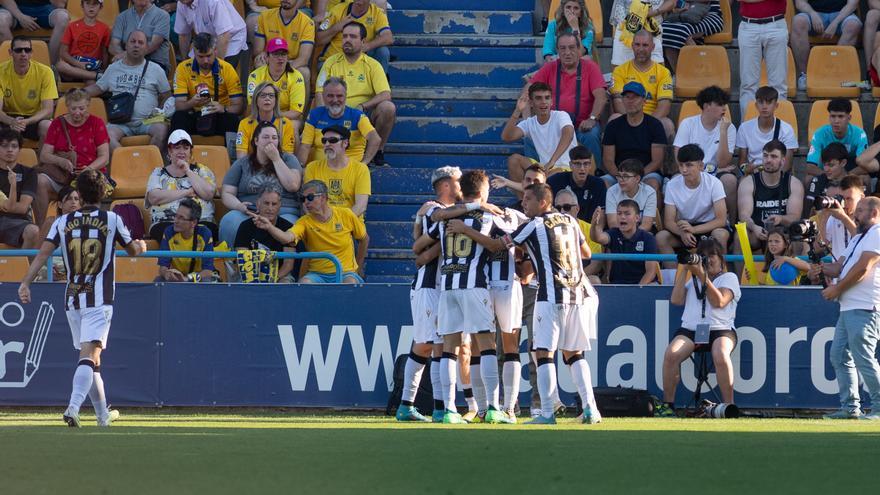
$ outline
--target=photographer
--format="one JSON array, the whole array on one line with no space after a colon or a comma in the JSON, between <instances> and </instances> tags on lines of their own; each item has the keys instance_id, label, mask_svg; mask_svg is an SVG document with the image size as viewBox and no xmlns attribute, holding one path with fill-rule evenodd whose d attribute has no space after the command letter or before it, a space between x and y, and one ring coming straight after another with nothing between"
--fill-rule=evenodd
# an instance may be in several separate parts
<instances>
[{"instance_id":1,"label":"photographer","mask_svg":"<svg viewBox=\"0 0 880 495\"><path fill-rule=\"evenodd\" d=\"M859 176L849 175L841 180L838 194L817 198L816 207L819 216L818 223L820 234L820 238L831 245L831 253L834 258L839 258L846 248L852 237L857 234L857 227L854 216L856 206L865 195L862 182ZM832 187L829 192L835 192ZM823 208L819 208L826 205L831 205Z\"/></svg>"},{"instance_id":2,"label":"photographer","mask_svg":"<svg viewBox=\"0 0 880 495\"><path fill-rule=\"evenodd\" d=\"M693 353L699 336L705 338L710 349L723 402L733 404L733 366L730 356L737 342L734 322L737 304L741 295L739 283L735 274L726 271L722 245L712 237L700 240L695 255L683 252L679 255L674 285L670 299L671 304L683 305L682 326L675 333L665 352L663 367L663 403L654 414L663 417L674 417L674 403L676 390L681 374L681 363Z\"/></svg>"},{"instance_id":3,"label":"photographer","mask_svg":"<svg viewBox=\"0 0 880 495\"><path fill-rule=\"evenodd\" d=\"M841 257L834 263L822 264L822 270L827 278L837 277L839 282L830 285L821 292L826 300L836 300L841 304L830 352L830 360L836 374L839 390L841 409L824 417L831 419L854 419L859 417L880 421L880 367L875 356L877 342L880 336L880 276L877 263L880 258L880 199L873 197L860 199L855 211L859 234L853 238ZM870 394L872 407L871 414L862 415L859 393L859 378L857 370Z\"/></svg>"}]
</instances>

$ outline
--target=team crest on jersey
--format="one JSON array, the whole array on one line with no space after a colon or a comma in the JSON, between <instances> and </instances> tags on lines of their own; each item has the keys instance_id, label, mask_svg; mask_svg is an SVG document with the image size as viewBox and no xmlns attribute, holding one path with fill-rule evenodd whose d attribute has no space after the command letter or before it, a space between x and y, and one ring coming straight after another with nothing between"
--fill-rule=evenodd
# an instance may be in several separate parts
<instances>
[{"instance_id":1,"label":"team crest on jersey","mask_svg":"<svg viewBox=\"0 0 880 495\"><path fill-rule=\"evenodd\" d=\"M635 250L640 252L644 251L644 241L638 241L635 246Z\"/></svg>"},{"instance_id":2,"label":"team crest on jersey","mask_svg":"<svg viewBox=\"0 0 880 495\"><path fill-rule=\"evenodd\" d=\"M30 89L27 96L28 99L35 99L37 98L37 94L35 89Z\"/></svg>"},{"instance_id":3,"label":"team crest on jersey","mask_svg":"<svg viewBox=\"0 0 880 495\"><path fill-rule=\"evenodd\" d=\"M341 179L331 179L330 184L330 188L329 195L342 195L342 183Z\"/></svg>"},{"instance_id":4,"label":"team crest on jersey","mask_svg":"<svg viewBox=\"0 0 880 495\"><path fill-rule=\"evenodd\" d=\"M341 232L343 229L342 224L340 223L336 223L334 227L336 232Z\"/></svg>"},{"instance_id":5,"label":"team crest on jersey","mask_svg":"<svg viewBox=\"0 0 880 495\"><path fill-rule=\"evenodd\" d=\"M343 127L347 128L351 128L352 126L352 122L349 120L344 120L343 123Z\"/></svg>"},{"instance_id":6,"label":"team crest on jersey","mask_svg":"<svg viewBox=\"0 0 880 495\"><path fill-rule=\"evenodd\" d=\"M357 78L358 82L365 82L365 76L363 74L359 74Z\"/></svg>"},{"instance_id":7,"label":"team crest on jersey","mask_svg":"<svg viewBox=\"0 0 880 495\"><path fill-rule=\"evenodd\" d=\"M12 92L11 90L7 88L4 92L4 97L7 98L11 97L12 96Z\"/></svg>"},{"instance_id":8,"label":"team crest on jersey","mask_svg":"<svg viewBox=\"0 0 880 495\"><path fill-rule=\"evenodd\" d=\"M652 84L656 84L656 76L652 75L650 76L649 77L649 83Z\"/></svg>"}]
</instances>

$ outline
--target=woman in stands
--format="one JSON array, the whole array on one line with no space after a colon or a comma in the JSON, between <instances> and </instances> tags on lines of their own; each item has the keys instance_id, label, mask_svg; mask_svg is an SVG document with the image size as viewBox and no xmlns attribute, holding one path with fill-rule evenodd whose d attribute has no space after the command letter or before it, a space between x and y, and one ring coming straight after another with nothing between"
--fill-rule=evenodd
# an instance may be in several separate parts
<instances>
[{"instance_id":1,"label":"woman in stands","mask_svg":"<svg viewBox=\"0 0 880 495\"><path fill-rule=\"evenodd\" d=\"M247 214L248 208L254 208L260 191L266 182L275 182L282 190L282 201L280 216L294 224L300 215L300 200L297 194L300 188L302 179L302 167L294 155L282 152L279 145L280 136L277 128L269 122L260 122L256 127L250 140L248 154L234 162L224 178L221 191L222 204L229 210L220 221L219 232L219 241L225 241L228 246L233 245L239 225L248 218Z\"/></svg>"},{"instance_id":2,"label":"woman in stands","mask_svg":"<svg viewBox=\"0 0 880 495\"><path fill-rule=\"evenodd\" d=\"M79 210L82 206L80 197L78 191L70 185L65 185L57 192L58 201L55 215L45 219L40 228L40 239L45 239L53 223L59 216ZM66 270L61 256L54 256L52 259L53 275L53 280L58 281L62 281L66 279ZM45 280L45 269L41 269L36 280Z\"/></svg>"},{"instance_id":3,"label":"woman in stands","mask_svg":"<svg viewBox=\"0 0 880 495\"><path fill-rule=\"evenodd\" d=\"M682 9L675 8L664 20L662 26L662 34L664 53L672 69L675 70L680 49L686 44L703 44L703 38L721 32L724 26L719 0L688 0Z\"/></svg>"},{"instance_id":4,"label":"woman in stands","mask_svg":"<svg viewBox=\"0 0 880 495\"><path fill-rule=\"evenodd\" d=\"M570 32L582 40L583 50L581 54L587 56L592 55L594 47L594 29L587 9L583 0L563 0L556 12L554 19L549 21L545 35L543 46L543 55L545 63L553 60L557 57L556 48L557 33Z\"/></svg>"},{"instance_id":5,"label":"woman in stands","mask_svg":"<svg viewBox=\"0 0 880 495\"><path fill-rule=\"evenodd\" d=\"M280 97L278 88L272 83L262 82L256 86L251 102L249 116L240 121L236 143L236 157L240 159L246 156L252 151L251 144L254 131L259 123L268 122L275 126L281 139L281 152L290 154L294 153L297 130L291 120L281 114L279 101Z\"/></svg>"}]
</instances>

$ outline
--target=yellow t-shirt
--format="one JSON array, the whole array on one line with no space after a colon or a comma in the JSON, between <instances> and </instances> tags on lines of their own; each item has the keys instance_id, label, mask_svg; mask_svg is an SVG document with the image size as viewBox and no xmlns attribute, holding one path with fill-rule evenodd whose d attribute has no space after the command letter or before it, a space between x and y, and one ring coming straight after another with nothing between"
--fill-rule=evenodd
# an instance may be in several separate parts
<instances>
[{"instance_id":1,"label":"yellow t-shirt","mask_svg":"<svg viewBox=\"0 0 880 495\"><path fill-rule=\"evenodd\" d=\"M349 208L331 207L333 214L327 222L320 222L310 214L303 215L288 231L294 234L296 240L304 242L307 252L326 252L335 255L339 260L344 272L353 272L357 270L358 266L355 260L355 253L352 239L363 240L367 234L364 222L353 213ZM309 271L320 273L335 273L335 268L331 261L323 259L310 259L309 264Z\"/></svg>"},{"instance_id":2,"label":"yellow t-shirt","mask_svg":"<svg viewBox=\"0 0 880 495\"><path fill-rule=\"evenodd\" d=\"M235 68L223 60L218 58L211 70L203 72L199 70L198 62L194 59L188 59L178 65L176 70L174 88L174 96L190 98L196 94L196 86L203 83L207 85L210 91L210 98L214 100L215 91L214 82L216 73L219 84L218 96L217 100L224 106L229 106L232 98L240 98L244 97L239 77ZM196 110L201 109L197 106Z\"/></svg>"},{"instance_id":3,"label":"yellow t-shirt","mask_svg":"<svg viewBox=\"0 0 880 495\"><path fill-rule=\"evenodd\" d=\"M348 157L359 162L363 161L366 144L366 136L375 130L367 116L359 110L347 107L339 119L331 118L326 107L321 106L311 110L304 126L301 139L301 143L311 145L308 161L311 162L325 159L323 148L321 141L323 134L322 130L332 125L341 125L350 130L349 148L345 151Z\"/></svg>"},{"instance_id":4,"label":"yellow t-shirt","mask_svg":"<svg viewBox=\"0 0 880 495\"><path fill-rule=\"evenodd\" d=\"M248 106L250 106L256 86L263 82L271 82L278 88L280 93L279 103L281 112L294 111L303 112L305 96L305 84L304 79L301 73L295 69L290 69L277 81L272 79L269 73L268 66L264 65L256 69L248 75L247 90L247 98Z\"/></svg>"},{"instance_id":5,"label":"yellow t-shirt","mask_svg":"<svg viewBox=\"0 0 880 495\"><path fill-rule=\"evenodd\" d=\"M19 76L14 69L13 60L0 63L0 87L2 91L3 110L6 114L25 116L35 115L41 108L42 101L58 99L58 94L54 74L51 68L38 62L31 60L28 72L23 76Z\"/></svg>"},{"instance_id":6,"label":"yellow t-shirt","mask_svg":"<svg viewBox=\"0 0 880 495\"><path fill-rule=\"evenodd\" d=\"M647 92L644 108L644 113L653 114L659 101L665 99L671 100L673 96L673 83L670 71L661 64L655 63L648 71L642 72L635 68L631 60L615 68L612 74L613 78L611 90L612 95L619 95L626 83L633 81L641 83L645 88Z\"/></svg>"},{"instance_id":7,"label":"yellow t-shirt","mask_svg":"<svg viewBox=\"0 0 880 495\"><path fill-rule=\"evenodd\" d=\"M293 153L295 149L295 135L293 122L285 117L281 117L272 121L281 136L281 151L285 153ZM250 153L250 146L253 133L260 122L256 119L249 117L240 121L236 141L236 151L240 151Z\"/></svg>"},{"instance_id":8,"label":"yellow t-shirt","mask_svg":"<svg viewBox=\"0 0 880 495\"><path fill-rule=\"evenodd\" d=\"M298 11L292 20L287 24L281 19L280 8L274 8L259 14L257 28L254 35L263 38L267 42L274 38L284 38L288 43L288 58L292 60L298 57L302 45L315 45L315 28L314 21L302 11Z\"/></svg>"},{"instance_id":9,"label":"yellow t-shirt","mask_svg":"<svg viewBox=\"0 0 880 495\"><path fill-rule=\"evenodd\" d=\"M347 105L355 107L371 99L378 94L390 90L390 86L386 75L379 62L365 54L361 54L360 58L353 64L349 64L343 53L339 53L328 58L324 64L317 79L316 88L316 93L323 93L323 83L330 77L335 76L345 79L347 87Z\"/></svg>"},{"instance_id":10,"label":"yellow t-shirt","mask_svg":"<svg viewBox=\"0 0 880 495\"><path fill-rule=\"evenodd\" d=\"M371 3L366 13L359 17L353 17L353 20L360 23L366 27L366 37L364 41L371 41L385 30L390 30L387 14L382 9ZM328 10L328 15L318 28L323 31L343 20L346 16L350 15L353 3L342 3ZM325 60L331 56L342 52L342 33L338 32L326 47L321 55L320 60Z\"/></svg>"},{"instance_id":11,"label":"yellow t-shirt","mask_svg":"<svg viewBox=\"0 0 880 495\"><path fill-rule=\"evenodd\" d=\"M371 195L371 181L369 169L365 164L350 159L347 166L341 170L330 170L327 160L323 160L311 162L306 166L303 183L313 180L321 180L326 184L329 192L328 197L329 203L333 206L350 208L354 205L355 195Z\"/></svg>"},{"instance_id":12,"label":"yellow t-shirt","mask_svg":"<svg viewBox=\"0 0 880 495\"><path fill-rule=\"evenodd\" d=\"M596 242L591 240L590 235L591 224L580 219L578 219L578 223L592 253L602 253L603 249L602 245Z\"/></svg>"}]
</instances>

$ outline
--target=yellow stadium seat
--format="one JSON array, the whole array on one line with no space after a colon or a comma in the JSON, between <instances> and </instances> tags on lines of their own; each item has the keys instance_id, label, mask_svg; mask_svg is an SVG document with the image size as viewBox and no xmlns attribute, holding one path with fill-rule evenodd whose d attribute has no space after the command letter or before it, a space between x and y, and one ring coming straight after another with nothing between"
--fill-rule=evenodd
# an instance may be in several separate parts
<instances>
[{"instance_id":1,"label":"yellow stadium seat","mask_svg":"<svg viewBox=\"0 0 880 495\"><path fill-rule=\"evenodd\" d=\"M120 141L120 146L145 146L150 144L150 135L137 135L135 136L129 136L123 137Z\"/></svg>"},{"instance_id":2,"label":"yellow stadium seat","mask_svg":"<svg viewBox=\"0 0 880 495\"><path fill-rule=\"evenodd\" d=\"M603 12L601 4L601 0L584 0L590 18L593 24L595 35L594 37L596 44L603 40L604 33ZM548 11L546 15L548 19L554 19L557 11L562 0L552 0Z\"/></svg>"},{"instance_id":3,"label":"yellow stadium seat","mask_svg":"<svg viewBox=\"0 0 880 495\"><path fill-rule=\"evenodd\" d=\"M730 88L730 66L726 50L723 46L713 45L697 46L685 45L680 51L678 62L676 68L675 93L677 97L690 98L695 97L700 90L709 86L716 85L729 92Z\"/></svg>"},{"instance_id":4,"label":"yellow stadium seat","mask_svg":"<svg viewBox=\"0 0 880 495\"><path fill-rule=\"evenodd\" d=\"M785 15L785 19L787 24L788 31L791 32L793 18L796 12L794 4L794 0L787 0Z\"/></svg>"},{"instance_id":5,"label":"yellow stadium seat","mask_svg":"<svg viewBox=\"0 0 880 495\"><path fill-rule=\"evenodd\" d=\"M35 150L39 148L40 144L38 141L33 140L25 138L23 141L22 145L22 149L30 149Z\"/></svg>"},{"instance_id":6,"label":"yellow stadium seat","mask_svg":"<svg viewBox=\"0 0 880 495\"><path fill-rule=\"evenodd\" d=\"M21 148L19 155L18 162L23 165L30 168L35 167L38 163L38 158L34 149L28 148Z\"/></svg>"},{"instance_id":7,"label":"yellow stadium seat","mask_svg":"<svg viewBox=\"0 0 880 495\"><path fill-rule=\"evenodd\" d=\"M164 165L162 157L158 148L152 145L142 146L120 147L114 150L111 159L112 178L118 182L113 195L115 199L143 198L146 191L147 180L154 169Z\"/></svg>"},{"instance_id":8,"label":"yellow stadium seat","mask_svg":"<svg viewBox=\"0 0 880 495\"><path fill-rule=\"evenodd\" d=\"M874 98L880 98L880 87L872 87L871 93Z\"/></svg>"},{"instance_id":9,"label":"yellow stadium seat","mask_svg":"<svg viewBox=\"0 0 880 495\"><path fill-rule=\"evenodd\" d=\"M790 47L787 48L788 56L788 60L787 64L789 68L787 72L786 86L787 86L789 95L795 94L797 90L796 83L796 70L794 70L795 65L792 51ZM765 62L762 58L761 67L761 74L759 86L768 86L768 81Z\"/></svg>"},{"instance_id":10,"label":"yellow stadium seat","mask_svg":"<svg viewBox=\"0 0 880 495\"><path fill-rule=\"evenodd\" d=\"M117 282L153 282L159 274L158 262L158 258L142 257L116 257L115 276Z\"/></svg>"},{"instance_id":11,"label":"yellow stadium seat","mask_svg":"<svg viewBox=\"0 0 880 495\"><path fill-rule=\"evenodd\" d=\"M2 257L2 251L0 251L0 282L20 282L24 277L29 267L29 263L26 257Z\"/></svg>"},{"instance_id":12,"label":"yellow stadium seat","mask_svg":"<svg viewBox=\"0 0 880 495\"><path fill-rule=\"evenodd\" d=\"M103 100L98 97L92 97L89 102L88 110L89 114L96 116L106 123L107 119L106 108ZM63 96L57 100L54 116L57 117L64 114L68 111L65 98Z\"/></svg>"},{"instance_id":13,"label":"yellow stadium seat","mask_svg":"<svg viewBox=\"0 0 880 495\"><path fill-rule=\"evenodd\" d=\"M118 1L108 1L102 3L102 7L98 15L98 19L103 22L112 30L114 24L116 19L120 13ZM81 0L68 0L66 8L69 13L71 21L82 19L84 17Z\"/></svg>"},{"instance_id":14,"label":"yellow stadium seat","mask_svg":"<svg viewBox=\"0 0 880 495\"><path fill-rule=\"evenodd\" d=\"M31 42L33 50L31 60L37 61L46 65L51 66L48 46L46 42L41 40L32 39ZM3 41L0 45L0 62L11 60L11 54L9 53L11 45L11 41ZM29 34L25 36L31 37Z\"/></svg>"},{"instance_id":15,"label":"yellow stadium seat","mask_svg":"<svg viewBox=\"0 0 880 495\"><path fill-rule=\"evenodd\" d=\"M723 27L720 32L704 38L704 42L711 44L724 44L731 43L733 38L732 32L733 18L729 1L721 1L720 6L723 22Z\"/></svg>"},{"instance_id":16,"label":"yellow stadium seat","mask_svg":"<svg viewBox=\"0 0 880 495\"><path fill-rule=\"evenodd\" d=\"M849 46L835 46L815 46L811 49L807 69L807 95L811 98L841 97L850 98L858 98L862 90L857 87L840 87L843 82L861 82L860 61L855 47Z\"/></svg>"},{"instance_id":17,"label":"yellow stadium seat","mask_svg":"<svg viewBox=\"0 0 880 495\"><path fill-rule=\"evenodd\" d=\"M786 122L792 126L796 139L798 136L798 125L797 118L794 106L792 102L788 100L778 100L778 106L775 113L776 117ZM757 108L754 102L750 102L743 119L744 121L753 119L758 116Z\"/></svg>"},{"instance_id":18,"label":"yellow stadium seat","mask_svg":"<svg viewBox=\"0 0 880 495\"><path fill-rule=\"evenodd\" d=\"M118 205L125 204L132 204L138 208L142 217L144 230L145 234L149 234L149 229L152 221L150 213L145 207L145 201L143 197L141 198L137 198L121 200L116 200L111 203L111 210Z\"/></svg>"},{"instance_id":19,"label":"yellow stadium seat","mask_svg":"<svg viewBox=\"0 0 880 495\"><path fill-rule=\"evenodd\" d=\"M230 161L228 152L225 147L218 146L196 145L193 149L192 155L195 162L203 164L210 168L214 174L216 182L219 186L222 182L223 178L230 167Z\"/></svg>"},{"instance_id":20,"label":"yellow stadium seat","mask_svg":"<svg viewBox=\"0 0 880 495\"><path fill-rule=\"evenodd\" d=\"M815 100L811 107L808 129L808 139L811 140L816 130L823 126L828 124L828 115L827 106L830 100ZM863 127L863 119L860 107L857 100L851 100L852 105L851 124L859 127Z\"/></svg>"},{"instance_id":21,"label":"yellow stadium seat","mask_svg":"<svg viewBox=\"0 0 880 495\"><path fill-rule=\"evenodd\" d=\"M246 18L245 8L245 4L244 0L230 0L233 4L236 10L242 18L242 19Z\"/></svg>"},{"instance_id":22,"label":"yellow stadium seat","mask_svg":"<svg viewBox=\"0 0 880 495\"><path fill-rule=\"evenodd\" d=\"M62 98L70 89L85 88L86 84L83 82L62 82L57 82L57 86L59 97Z\"/></svg>"},{"instance_id":23,"label":"yellow stadium seat","mask_svg":"<svg viewBox=\"0 0 880 495\"><path fill-rule=\"evenodd\" d=\"M225 147L226 145L225 136L208 136L192 135L193 143L194 146L203 145L217 146L221 146Z\"/></svg>"},{"instance_id":24,"label":"yellow stadium seat","mask_svg":"<svg viewBox=\"0 0 880 495\"><path fill-rule=\"evenodd\" d=\"M676 127L679 127L681 123L684 119L701 113L701 109L697 104L695 100L684 100L681 105L678 118L676 122ZM725 105L725 110L728 117L731 115L729 105Z\"/></svg>"}]
</instances>

